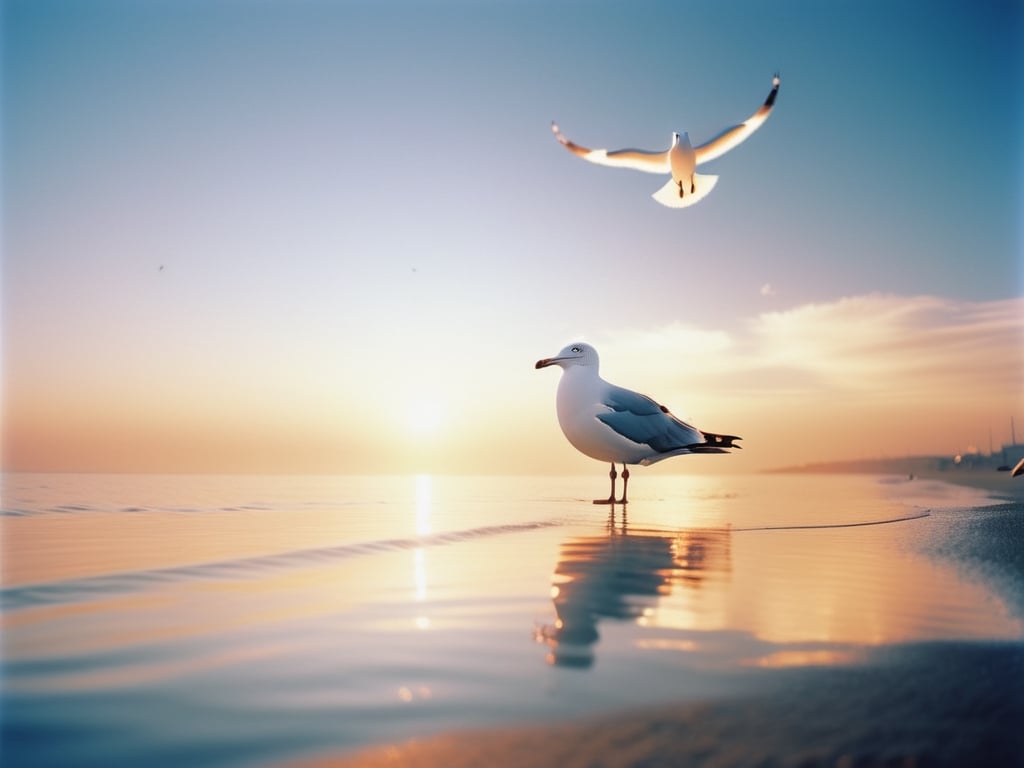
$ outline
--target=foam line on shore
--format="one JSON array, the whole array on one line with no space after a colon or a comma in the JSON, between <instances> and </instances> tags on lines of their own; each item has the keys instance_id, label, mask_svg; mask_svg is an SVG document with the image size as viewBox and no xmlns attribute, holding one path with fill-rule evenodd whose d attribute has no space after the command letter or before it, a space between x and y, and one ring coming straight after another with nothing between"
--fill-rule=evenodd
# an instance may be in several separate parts
<instances>
[{"instance_id":1,"label":"foam line on shore","mask_svg":"<svg viewBox=\"0 0 1024 768\"><path fill-rule=\"evenodd\" d=\"M913 515L877 521L871 521L847 523L804 525L772 526L737 528L732 528L731 532L773 531L780 530L800 530L846 528L881 525L910 521L930 516L931 512L927 510Z\"/></svg>"}]
</instances>

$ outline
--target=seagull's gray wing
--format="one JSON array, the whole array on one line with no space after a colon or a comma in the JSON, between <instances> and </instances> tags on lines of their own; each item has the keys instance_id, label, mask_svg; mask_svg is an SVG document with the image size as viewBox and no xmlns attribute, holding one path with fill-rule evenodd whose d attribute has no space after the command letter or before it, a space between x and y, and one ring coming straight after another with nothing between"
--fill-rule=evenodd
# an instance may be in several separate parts
<instances>
[{"instance_id":1,"label":"seagull's gray wing","mask_svg":"<svg viewBox=\"0 0 1024 768\"><path fill-rule=\"evenodd\" d=\"M779 88L780 80L777 73L773 79L773 87L762 106L749 118L745 122L727 129L711 140L695 148L696 163L700 164L716 159L744 141L766 121L773 109Z\"/></svg>"},{"instance_id":2,"label":"seagull's gray wing","mask_svg":"<svg viewBox=\"0 0 1024 768\"><path fill-rule=\"evenodd\" d=\"M572 153L592 163L612 167L620 167L652 173L667 174L671 171L668 156L668 151L656 152L632 149L609 151L605 149L590 149L577 144L566 138L560 131L557 124L552 122L552 130L557 140Z\"/></svg>"},{"instance_id":3,"label":"seagull's gray wing","mask_svg":"<svg viewBox=\"0 0 1024 768\"><path fill-rule=\"evenodd\" d=\"M636 443L648 445L656 452L666 453L704 444L704 436L700 431L671 415L668 410L648 397L624 388L611 386L602 403L612 410L596 417L619 434Z\"/></svg>"}]
</instances>

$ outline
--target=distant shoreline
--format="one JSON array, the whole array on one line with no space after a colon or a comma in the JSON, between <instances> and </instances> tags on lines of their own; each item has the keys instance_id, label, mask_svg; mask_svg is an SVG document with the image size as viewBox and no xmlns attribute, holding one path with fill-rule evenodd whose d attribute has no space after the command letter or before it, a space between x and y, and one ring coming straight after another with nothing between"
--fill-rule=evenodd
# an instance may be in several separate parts
<instances>
[{"instance_id":1,"label":"distant shoreline","mask_svg":"<svg viewBox=\"0 0 1024 768\"><path fill-rule=\"evenodd\" d=\"M948 460L935 457L908 457L899 459L868 459L813 463L775 468L764 470L763 474L854 474L900 476L910 479L923 479L939 481L986 490L1013 499L1024 500L1024 477L1012 478L1009 472L986 466L973 466L955 465Z\"/></svg>"}]
</instances>

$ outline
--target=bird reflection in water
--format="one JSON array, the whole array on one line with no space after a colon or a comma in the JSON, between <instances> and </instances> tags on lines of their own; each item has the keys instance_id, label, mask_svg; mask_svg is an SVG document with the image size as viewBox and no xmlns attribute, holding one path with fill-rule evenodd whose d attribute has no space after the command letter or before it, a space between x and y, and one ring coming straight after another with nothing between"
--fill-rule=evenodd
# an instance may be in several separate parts
<instances>
[{"instance_id":1,"label":"bird reflection in water","mask_svg":"<svg viewBox=\"0 0 1024 768\"><path fill-rule=\"evenodd\" d=\"M601 619L641 621L657 602L677 589L700 590L709 576L727 573L730 569L730 529L683 529L675 531L629 527L625 509L621 514L621 525L617 525L614 507L609 515L606 535L570 538L563 543L553 577L552 598L557 619L554 624L538 626L534 638L549 647L548 664L588 669L594 662L594 647L599 638L598 624Z\"/></svg>"}]
</instances>

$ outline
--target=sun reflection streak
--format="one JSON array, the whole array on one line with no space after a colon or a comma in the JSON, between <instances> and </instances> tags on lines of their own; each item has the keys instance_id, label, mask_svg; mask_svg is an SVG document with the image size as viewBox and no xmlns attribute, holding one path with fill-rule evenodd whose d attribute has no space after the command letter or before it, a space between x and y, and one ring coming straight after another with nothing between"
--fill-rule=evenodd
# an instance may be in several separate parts
<instances>
[{"instance_id":1,"label":"sun reflection streak","mask_svg":"<svg viewBox=\"0 0 1024 768\"><path fill-rule=\"evenodd\" d=\"M741 663L745 666L767 668L778 668L812 666L828 666L849 665L862 660L865 654L864 649L817 649L813 650L785 649L773 652L766 655L745 659Z\"/></svg>"},{"instance_id":2,"label":"sun reflection streak","mask_svg":"<svg viewBox=\"0 0 1024 768\"><path fill-rule=\"evenodd\" d=\"M422 547L414 549L414 573L415 597L417 602L424 602L426 598L427 594L426 559L426 554L424 549Z\"/></svg>"},{"instance_id":3,"label":"sun reflection streak","mask_svg":"<svg viewBox=\"0 0 1024 768\"><path fill-rule=\"evenodd\" d=\"M415 481L416 485L415 498L416 519L415 517L416 531L417 536L424 536L431 533L431 512L432 478L429 474L416 475Z\"/></svg>"},{"instance_id":4,"label":"sun reflection streak","mask_svg":"<svg viewBox=\"0 0 1024 768\"><path fill-rule=\"evenodd\" d=\"M427 474L416 475L415 482L415 528L417 536L426 536L432 532L431 505L432 477ZM418 547L413 550L413 578L415 601L422 604L426 602L428 593L428 583L426 559L426 548ZM428 630L431 624L429 616L421 612L415 619L415 627L420 630Z\"/></svg>"}]
</instances>

